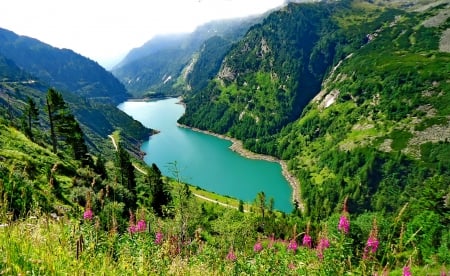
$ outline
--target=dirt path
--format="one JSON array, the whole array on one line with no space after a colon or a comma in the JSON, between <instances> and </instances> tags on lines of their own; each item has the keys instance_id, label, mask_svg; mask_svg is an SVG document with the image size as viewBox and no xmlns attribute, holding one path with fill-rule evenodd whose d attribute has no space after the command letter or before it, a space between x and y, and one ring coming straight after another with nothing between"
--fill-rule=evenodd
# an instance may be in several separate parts
<instances>
[{"instance_id":1,"label":"dirt path","mask_svg":"<svg viewBox=\"0 0 450 276\"><path fill-rule=\"evenodd\" d=\"M194 193L192 194L197 197L205 200L211 202L215 203L228 208L238 209L239 208L228 204L217 201L201 195ZM248 210L244 210L244 212L248 212Z\"/></svg>"}]
</instances>

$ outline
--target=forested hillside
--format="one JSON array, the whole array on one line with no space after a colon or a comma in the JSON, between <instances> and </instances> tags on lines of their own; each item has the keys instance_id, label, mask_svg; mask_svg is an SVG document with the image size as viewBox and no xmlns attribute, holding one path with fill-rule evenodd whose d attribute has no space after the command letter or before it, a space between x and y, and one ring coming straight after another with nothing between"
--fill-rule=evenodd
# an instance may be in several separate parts
<instances>
[{"instance_id":1,"label":"forested hillside","mask_svg":"<svg viewBox=\"0 0 450 276\"><path fill-rule=\"evenodd\" d=\"M180 119L180 123L242 139L246 148L288 160L289 168L298 178L301 184L301 196L306 206L305 215L315 221L319 221L342 209L342 202L347 202L347 211L354 214L373 212L390 216L402 210L408 238L416 241L419 248L427 247L418 241L428 235L418 228L420 220L436 236L427 242L438 244L447 243L449 217L450 177L450 116L448 107L450 102L450 54L445 51L445 35L450 27L448 0L404 10L392 8L390 2L374 4L369 1L339 1L319 4L291 4L267 17L262 23L252 27L243 39L236 44L223 60L220 71L205 88L185 96L186 114ZM430 253L420 252L425 259L431 257Z\"/></svg>"},{"instance_id":2,"label":"forested hillside","mask_svg":"<svg viewBox=\"0 0 450 276\"><path fill-rule=\"evenodd\" d=\"M138 153L139 142L147 138L152 132L115 107L116 104L126 99L128 95L122 84L111 74L96 63L69 50L61 50L50 46L34 39L17 35L4 29L0 29L0 100L4 108L12 114L19 116L22 112L22 104L27 101L27 97L33 98L39 108L43 108L45 104L45 93L49 87L54 87L62 93L81 125L86 135L87 143L91 149L98 153L104 150L105 142L108 142L108 135L115 131L120 130L123 138L130 142L128 146ZM41 124L48 124L42 118Z\"/></svg>"}]
</instances>

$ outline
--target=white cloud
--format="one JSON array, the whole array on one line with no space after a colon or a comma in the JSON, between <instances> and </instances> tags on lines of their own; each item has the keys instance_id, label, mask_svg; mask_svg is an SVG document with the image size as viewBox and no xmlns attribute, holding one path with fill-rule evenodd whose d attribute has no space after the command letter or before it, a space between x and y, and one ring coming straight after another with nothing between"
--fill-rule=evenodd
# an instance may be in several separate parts
<instances>
[{"instance_id":1,"label":"white cloud","mask_svg":"<svg viewBox=\"0 0 450 276\"><path fill-rule=\"evenodd\" d=\"M132 48L140 46L156 34L192 31L199 24L216 19L245 16L251 14L258 14L282 4L284 0L129 0L125 1L111 0L16 0L12 1L1 1L0 6L2 13L0 17L0 26L22 35L30 36L57 47L68 48L104 64L124 55Z\"/></svg>"}]
</instances>

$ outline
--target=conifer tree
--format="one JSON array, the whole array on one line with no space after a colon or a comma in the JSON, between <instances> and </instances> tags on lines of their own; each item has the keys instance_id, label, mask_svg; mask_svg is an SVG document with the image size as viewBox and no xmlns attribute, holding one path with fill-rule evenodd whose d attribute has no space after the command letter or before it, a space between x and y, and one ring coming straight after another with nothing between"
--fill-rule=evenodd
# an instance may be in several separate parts
<instances>
[{"instance_id":1,"label":"conifer tree","mask_svg":"<svg viewBox=\"0 0 450 276\"><path fill-rule=\"evenodd\" d=\"M39 111L34 101L31 97L27 97L27 105L25 106L24 115L25 122L24 127L24 131L27 136L28 137L33 141L34 139L32 131L33 125L38 121Z\"/></svg>"},{"instance_id":2,"label":"conifer tree","mask_svg":"<svg viewBox=\"0 0 450 276\"><path fill-rule=\"evenodd\" d=\"M153 163L152 168L148 176L148 181L151 186L151 190L152 198L151 205L154 210L159 217L164 215L163 211L163 207L170 203L172 199L171 194L167 186L162 179L162 174L157 165Z\"/></svg>"},{"instance_id":3,"label":"conifer tree","mask_svg":"<svg viewBox=\"0 0 450 276\"><path fill-rule=\"evenodd\" d=\"M117 165L119 172L118 174L121 185L127 189L129 193L125 198L125 204L127 208L132 210L136 209L137 203L136 205L137 193L136 188L135 169L130 159L130 155L125 148L124 149L119 142L117 152Z\"/></svg>"}]
</instances>

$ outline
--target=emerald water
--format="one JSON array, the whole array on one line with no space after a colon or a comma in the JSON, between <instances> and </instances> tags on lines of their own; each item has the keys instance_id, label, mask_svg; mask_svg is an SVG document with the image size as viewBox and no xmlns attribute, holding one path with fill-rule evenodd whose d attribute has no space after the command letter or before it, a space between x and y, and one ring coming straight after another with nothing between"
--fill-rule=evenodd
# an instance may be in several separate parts
<instances>
[{"instance_id":1,"label":"emerald water","mask_svg":"<svg viewBox=\"0 0 450 276\"><path fill-rule=\"evenodd\" d=\"M141 150L146 153L144 160L148 164L155 163L164 175L174 177L174 163L182 181L222 195L226 195L240 199L246 202L252 202L256 197L257 193L263 191L268 199L273 196L275 203L275 208L288 213L293 209L291 188L282 174L281 167L278 163L245 158L229 149L230 141L177 126L177 121L184 112L184 106L178 103L178 99L172 98L154 101L128 101L121 104L117 107L149 128L160 130L159 134L151 136L147 142L143 143Z\"/></svg>"}]
</instances>

